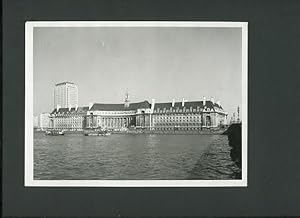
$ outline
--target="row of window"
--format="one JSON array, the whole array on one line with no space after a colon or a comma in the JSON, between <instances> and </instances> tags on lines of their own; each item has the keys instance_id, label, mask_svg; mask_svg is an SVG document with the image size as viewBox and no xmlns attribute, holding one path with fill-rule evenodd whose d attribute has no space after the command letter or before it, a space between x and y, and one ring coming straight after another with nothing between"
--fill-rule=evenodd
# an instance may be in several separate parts
<instances>
[{"instance_id":1,"label":"row of window","mask_svg":"<svg viewBox=\"0 0 300 218\"><path fill-rule=\"evenodd\" d=\"M82 123L83 120L56 120L53 122L58 123Z\"/></svg>"},{"instance_id":2,"label":"row of window","mask_svg":"<svg viewBox=\"0 0 300 218\"><path fill-rule=\"evenodd\" d=\"M54 125L54 128L82 128L82 125Z\"/></svg>"},{"instance_id":3,"label":"row of window","mask_svg":"<svg viewBox=\"0 0 300 218\"><path fill-rule=\"evenodd\" d=\"M180 109L178 106L176 109L171 107L170 109L165 108L161 109L160 108L154 109L154 113L160 113L177 112L196 112L209 111L213 111L213 109L207 108L205 106L204 110L202 107L201 110L199 106L196 108L191 107L189 108L185 108L185 107Z\"/></svg>"},{"instance_id":4,"label":"row of window","mask_svg":"<svg viewBox=\"0 0 300 218\"><path fill-rule=\"evenodd\" d=\"M177 113L179 114L155 114L151 116L155 118L156 117L199 117L202 115L200 114L183 114Z\"/></svg>"},{"instance_id":5,"label":"row of window","mask_svg":"<svg viewBox=\"0 0 300 218\"><path fill-rule=\"evenodd\" d=\"M90 111L90 114L92 114L96 112L98 116L99 113L100 115L103 114L135 114L135 111L100 111L102 112L96 111Z\"/></svg>"},{"instance_id":6,"label":"row of window","mask_svg":"<svg viewBox=\"0 0 300 218\"><path fill-rule=\"evenodd\" d=\"M167 116L163 116L161 117L154 117L153 120L156 121L160 122L161 121L183 121L188 120L193 121L191 120L196 121L200 121L201 119L201 117L197 116L190 117L182 116L178 117L180 116L176 117Z\"/></svg>"},{"instance_id":7,"label":"row of window","mask_svg":"<svg viewBox=\"0 0 300 218\"><path fill-rule=\"evenodd\" d=\"M80 115L78 114L68 112L64 113L66 112L57 112L59 113L54 113L54 117L70 118L74 118L72 119L78 118L82 118L86 115L85 113ZM75 116L73 115L75 114Z\"/></svg>"},{"instance_id":8,"label":"row of window","mask_svg":"<svg viewBox=\"0 0 300 218\"><path fill-rule=\"evenodd\" d=\"M127 118L99 118L96 120L104 122L105 120L112 121L112 120L115 121L127 120L131 120L133 118L129 117Z\"/></svg>"},{"instance_id":9,"label":"row of window","mask_svg":"<svg viewBox=\"0 0 300 218\"><path fill-rule=\"evenodd\" d=\"M154 130L167 131L171 131L182 130L180 131L184 130L182 131L186 130L190 130L188 131L194 130L196 131L201 130L201 127L182 127L178 128L166 127L155 127Z\"/></svg>"},{"instance_id":10,"label":"row of window","mask_svg":"<svg viewBox=\"0 0 300 218\"><path fill-rule=\"evenodd\" d=\"M201 123L155 123L152 125L157 126L201 126Z\"/></svg>"}]
</instances>

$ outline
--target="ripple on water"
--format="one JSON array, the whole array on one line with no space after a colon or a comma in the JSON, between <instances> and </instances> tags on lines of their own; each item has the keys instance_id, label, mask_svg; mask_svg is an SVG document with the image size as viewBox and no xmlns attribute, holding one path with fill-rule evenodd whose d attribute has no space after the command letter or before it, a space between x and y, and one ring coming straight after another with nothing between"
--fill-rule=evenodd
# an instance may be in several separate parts
<instances>
[{"instance_id":1,"label":"ripple on water","mask_svg":"<svg viewBox=\"0 0 300 218\"><path fill-rule=\"evenodd\" d=\"M235 179L233 175L239 171L235 163L230 160L230 149L226 136L200 135L112 135L108 137L88 137L80 135L50 136L46 136L42 134L35 134L34 141L34 175L35 179L53 179L58 180L67 179L84 179L88 180L107 179L212 179Z\"/></svg>"},{"instance_id":2,"label":"ripple on water","mask_svg":"<svg viewBox=\"0 0 300 218\"><path fill-rule=\"evenodd\" d=\"M188 179L201 179L205 180L210 179L208 180L225 179L241 179L241 170L237 166L231 159L230 154L230 148L228 144L227 136L220 135L214 139L205 153L203 153L201 157L197 162L187 178Z\"/></svg>"}]
</instances>

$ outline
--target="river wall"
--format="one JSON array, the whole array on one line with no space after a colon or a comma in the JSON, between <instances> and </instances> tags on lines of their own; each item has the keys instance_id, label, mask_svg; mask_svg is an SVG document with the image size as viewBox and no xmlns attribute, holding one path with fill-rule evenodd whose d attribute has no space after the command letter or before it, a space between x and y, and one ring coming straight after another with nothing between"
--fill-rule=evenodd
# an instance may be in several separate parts
<instances>
[{"instance_id":1,"label":"river wall","mask_svg":"<svg viewBox=\"0 0 300 218\"><path fill-rule=\"evenodd\" d=\"M234 123L236 124L231 124L229 127L223 134L228 136L229 145L231 148L230 155L232 159L237 165L241 170L241 149L242 139L241 141L242 135L242 131L241 133L242 128L241 123Z\"/></svg>"},{"instance_id":2,"label":"river wall","mask_svg":"<svg viewBox=\"0 0 300 218\"><path fill-rule=\"evenodd\" d=\"M223 133L225 129L226 128L210 128L212 129L205 128L201 129L203 130L194 131L190 130L186 131L182 130L175 130L177 131L171 130L164 130L166 131L161 130L157 131L153 130L137 129L132 130L120 131L109 131L113 134L149 134L168 135L219 135ZM64 131L65 135L80 134L84 134L84 131L66 131L67 130ZM44 131L34 131L37 132L44 133Z\"/></svg>"},{"instance_id":3,"label":"river wall","mask_svg":"<svg viewBox=\"0 0 300 218\"><path fill-rule=\"evenodd\" d=\"M112 132L115 134L148 134L167 135L219 135L223 133L224 131L224 129L204 129L199 131L195 131L187 130L189 131L179 130L175 130L177 131L171 130L167 130L165 131L161 130L157 131L153 130L130 130L126 131Z\"/></svg>"}]
</instances>

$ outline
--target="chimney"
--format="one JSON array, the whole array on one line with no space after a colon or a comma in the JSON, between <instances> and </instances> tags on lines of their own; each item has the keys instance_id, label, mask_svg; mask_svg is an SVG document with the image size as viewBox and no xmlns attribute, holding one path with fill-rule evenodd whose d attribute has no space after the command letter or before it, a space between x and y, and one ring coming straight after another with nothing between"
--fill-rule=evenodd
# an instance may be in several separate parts
<instances>
[{"instance_id":1,"label":"chimney","mask_svg":"<svg viewBox=\"0 0 300 218\"><path fill-rule=\"evenodd\" d=\"M185 101L184 97L182 100L182 107L184 107Z\"/></svg>"},{"instance_id":2,"label":"chimney","mask_svg":"<svg viewBox=\"0 0 300 218\"><path fill-rule=\"evenodd\" d=\"M203 100L203 106L207 105L206 104L206 97L204 95Z\"/></svg>"},{"instance_id":3,"label":"chimney","mask_svg":"<svg viewBox=\"0 0 300 218\"><path fill-rule=\"evenodd\" d=\"M75 109L77 112L78 108L78 104L75 105Z\"/></svg>"},{"instance_id":4,"label":"chimney","mask_svg":"<svg viewBox=\"0 0 300 218\"><path fill-rule=\"evenodd\" d=\"M71 111L71 107L72 108L70 104L68 107L69 111Z\"/></svg>"},{"instance_id":5,"label":"chimney","mask_svg":"<svg viewBox=\"0 0 300 218\"><path fill-rule=\"evenodd\" d=\"M155 105L155 99L152 99L151 105L151 109L153 112Z\"/></svg>"},{"instance_id":6,"label":"chimney","mask_svg":"<svg viewBox=\"0 0 300 218\"><path fill-rule=\"evenodd\" d=\"M215 102L215 101L213 97L211 97L211 101L213 104L214 106Z\"/></svg>"},{"instance_id":7,"label":"chimney","mask_svg":"<svg viewBox=\"0 0 300 218\"><path fill-rule=\"evenodd\" d=\"M89 103L89 110L92 108L93 104L94 103Z\"/></svg>"},{"instance_id":8,"label":"chimney","mask_svg":"<svg viewBox=\"0 0 300 218\"><path fill-rule=\"evenodd\" d=\"M175 107L175 99L172 99L172 107Z\"/></svg>"},{"instance_id":9,"label":"chimney","mask_svg":"<svg viewBox=\"0 0 300 218\"><path fill-rule=\"evenodd\" d=\"M60 105L57 105L56 108L57 112L60 108Z\"/></svg>"},{"instance_id":10,"label":"chimney","mask_svg":"<svg viewBox=\"0 0 300 218\"><path fill-rule=\"evenodd\" d=\"M220 107L220 101L218 101L216 102L219 107Z\"/></svg>"}]
</instances>

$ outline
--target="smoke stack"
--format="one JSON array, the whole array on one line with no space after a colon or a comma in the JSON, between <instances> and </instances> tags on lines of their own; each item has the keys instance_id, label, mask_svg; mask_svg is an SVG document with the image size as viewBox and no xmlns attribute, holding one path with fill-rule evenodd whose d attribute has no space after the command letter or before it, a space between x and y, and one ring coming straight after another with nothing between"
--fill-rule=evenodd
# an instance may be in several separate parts
<instances>
[{"instance_id":1,"label":"smoke stack","mask_svg":"<svg viewBox=\"0 0 300 218\"><path fill-rule=\"evenodd\" d=\"M94 103L89 103L89 110L92 108L93 104Z\"/></svg>"},{"instance_id":2,"label":"smoke stack","mask_svg":"<svg viewBox=\"0 0 300 218\"><path fill-rule=\"evenodd\" d=\"M211 101L214 105L215 103L215 101L213 97L211 97Z\"/></svg>"},{"instance_id":3,"label":"smoke stack","mask_svg":"<svg viewBox=\"0 0 300 218\"><path fill-rule=\"evenodd\" d=\"M184 107L185 101L184 97L182 100L182 107Z\"/></svg>"},{"instance_id":4,"label":"smoke stack","mask_svg":"<svg viewBox=\"0 0 300 218\"><path fill-rule=\"evenodd\" d=\"M151 105L151 109L153 112L155 105L155 99L152 99Z\"/></svg>"},{"instance_id":5,"label":"smoke stack","mask_svg":"<svg viewBox=\"0 0 300 218\"><path fill-rule=\"evenodd\" d=\"M175 107L175 99L172 99L172 107Z\"/></svg>"},{"instance_id":6,"label":"smoke stack","mask_svg":"<svg viewBox=\"0 0 300 218\"><path fill-rule=\"evenodd\" d=\"M207 105L206 104L206 97L203 97L203 106Z\"/></svg>"}]
</instances>

